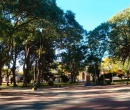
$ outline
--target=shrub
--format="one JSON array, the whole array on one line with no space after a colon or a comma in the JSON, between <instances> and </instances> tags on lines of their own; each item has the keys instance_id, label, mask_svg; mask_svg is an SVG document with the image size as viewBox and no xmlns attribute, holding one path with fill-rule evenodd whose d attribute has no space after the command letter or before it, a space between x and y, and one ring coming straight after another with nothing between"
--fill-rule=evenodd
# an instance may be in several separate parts
<instances>
[{"instance_id":1,"label":"shrub","mask_svg":"<svg viewBox=\"0 0 130 110\"><path fill-rule=\"evenodd\" d=\"M54 82L52 81L48 81L48 85L51 86L55 85L54 84Z\"/></svg>"},{"instance_id":2,"label":"shrub","mask_svg":"<svg viewBox=\"0 0 130 110\"><path fill-rule=\"evenodd\" d=\"M69 78L65 75L63 75L61 76L62 82L68 82L69 80Z\"/></svg>"},{"instance_id":3,"label":"shrub","mask_svg":"<svg viewBox=\"0 0 130 110\"><path fill-rule=\"evenodd\" d=\"M124 74L119 74L118 77L122 79L123 76L124 78Z\"/></svg>"},{"instance_id":4,"label":"shrub","mask_svg":"<svg viewBox=\"0 0 130 110\"><path fill-rule=\"evenodd\" d=\"M110 73L104 74L105 76L105 78L110 79L115 76L116 76L116 73L112 72L114 73Z\"/></svg>"}]
</instances>

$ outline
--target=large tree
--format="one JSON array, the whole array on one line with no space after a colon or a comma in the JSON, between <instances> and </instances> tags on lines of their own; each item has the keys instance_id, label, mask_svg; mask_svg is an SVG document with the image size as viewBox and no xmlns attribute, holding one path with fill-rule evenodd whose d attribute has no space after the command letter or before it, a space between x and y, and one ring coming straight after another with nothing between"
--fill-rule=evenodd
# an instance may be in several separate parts
<instances>
[{"instance_id":1,"label":"large tree","mask_svg":"<svg viewBox=\"0 0 130 110\"><path fill-rule=\"evenodd\" d=\"M84 32L85 32L81 25L77 22L75 18L75 14L71 11L67 11L64 16L65 20L65 24L62 29L63 32L65 32L61 35L64 37L60 38L61 42L59 44L61 52L62 51L60 56L61 58L62 66L64 70L70 73L71 73L71 82L74 82L80 70L81 71L83 69L84 65L83 66L83 61L85 58L85 53L86 51L84 50L84 46L81 42L83 38ZM60 55L60 52L59 53Z\"/></svg>"},{"instance_id":2,"label":"large tree","mask_svg":"<svg viewBox=\"0 0 130 110\"><path fill-rule=\"evenodd\" d=\"M93 79L95 79L96 82L96 76L97 76L99 80L100 69L99 71L99 66L102 60L102 59L106 54L108 50L109 44L109 37L108 39L110 27L109 23L102 23L93 30L87 33L87 38L86 36L87 42L87 48L88 52L86 56L87 57L86 60L87 58L87 63L89 66L88 72L92 73Z\"/></svg>"},{"instance_id":3,"label":"large tree","mask_svg":"<svg viewBox=\"0 0 130 110\"><path fill-rule=\"evenodd\" d=\"M129 49L130 45L130 8L127 8L125 9L120 12L116 14L110 19L108 21L111 25L110 36L109 34L110 44L110 54L114 57L118 58L118 60L122 60L123 62L123 63L127 60L125 59L130 59L130 47Z\"/></svg>"},{"instance_id":4,"label":"large tree","mask_svg":"<svg viewBox=\"0 0 130 110\"><path fill-rule=\"evenodd\" d=\"M1 61L1 65L0 70L1 70L3 66L7 61L8 59L6 58L11 56L13 59L13 65L12 69L14 73L15 72L16 66L16 51L13 50L16 50L16 45L14 47L14 42L16 43L15 37L16 35L16 33L20 33L21 31L21 37L24 34L23 42L26 42L26 45L23 45L27 51L25 51L26 57L27 57L29 50L32 45L29 43L33 43L28 39L28 36L31 40L31 36L34 34L35 30L32 32L33 30L27 31L28 30L29 30L29 26L33 27L35 29L41 28L42 30L42 27L39 27L41 21L47 20L50 22L56 22L60 16L59 13L63 14L62 13L62 10L57 6L55 0L28 0L10 1L6 0L8 1L2 1L0 2L1 14L1 18L2 18L0 22L2 24L1 31L0 29L1 33L4 26L5 27L4 30L7 36L5 41L9 41L5 44L4 51L5 49L6 51L6 55L4 55L5 52L1 52L1 56L8 56ZM2 43L1 41L1 46L4 46ZM0 75L0 80L1 78L1 73ZM7 54L7 53L11 53L12 54ZM26 61L25 61L27 64L27 58ZM24 67L25 65L25 63L24 62ZM25 85L26 87L26 82ZM26 29L27 29L26 31L25 30ZM25 36L26 34L26 38ZM14 76L15 77L15 73ZM15 80L15 78L13 79ZM3 42L3 39L2 40ZM35 42L34 43L35 45ZM26 75L25 76L26 78Z\"/></svg>"},{"instance_id":5,"label":"large tree","mask_svg":"<svg viewBox=\"0 0 130 110\"><path fill-rule=\"evenodd\" d=\"M71 73L71 81L72 83L75 82L78 75L80 71L83 71L85 67L85 58L86 50L85 52L86 47L83 45L73 45L73 46L64 52L62 54L62 64L63 64L62 66L63 70L64 70L69 73Z\"/></svg>"},{"instance_id":6,"label":"large tree","mask_svg":"<svg viewBox=\"0 0 130 110\"><path fill-rule=\"evenodd\" d=\"M94 56L101 60L104 56L108 49L109 43L109 37L108 39L110 27L109 23L102 23L93 30L89 32L88 32L87 36L86 40L87 38L88 53L88 57L90 56Z\"/></svg>"}]
</instances>

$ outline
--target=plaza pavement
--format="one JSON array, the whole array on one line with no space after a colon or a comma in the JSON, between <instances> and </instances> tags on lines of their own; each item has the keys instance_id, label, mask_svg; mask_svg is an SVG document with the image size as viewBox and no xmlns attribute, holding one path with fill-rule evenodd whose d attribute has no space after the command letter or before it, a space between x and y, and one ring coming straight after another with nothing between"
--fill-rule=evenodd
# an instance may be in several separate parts
<instances>
[{"instance_id":1,"label":"plaza pavement","mask_svg":"<svg viewBox=\"0 0 130 110\"><path fill-rule=\"evenodd\" d=\"M130 110L130 85L119 85L99 86L87 86L80 85L76 86L65 87L55 88L43 88L36 90L38 91L33 91L30 89L4 89L0 90L0 110Z\"/></svg>"}]
</instances>

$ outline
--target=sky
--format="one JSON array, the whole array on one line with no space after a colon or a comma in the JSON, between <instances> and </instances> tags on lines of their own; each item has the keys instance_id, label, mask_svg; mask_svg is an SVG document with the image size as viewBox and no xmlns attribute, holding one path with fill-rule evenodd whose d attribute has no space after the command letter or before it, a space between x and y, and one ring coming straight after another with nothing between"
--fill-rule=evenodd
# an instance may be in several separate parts
<instances>
[{"instance_id":1,"label":"sky","mask_svg":"<svg viewBox=\"0 0 130 110\"><path fill-rule=\"evenodd\" d=\"M57 5L65 12L67 10L71 10L74 14L75 12L75 16L78 23L79 21L79 24L83 26L83 28L87 30L88 31L92 30L102 23L107 21L109 19L114 15L124 9L130 7L130 0L55 0L57 1Z\"/></svg>"}]
</instances>

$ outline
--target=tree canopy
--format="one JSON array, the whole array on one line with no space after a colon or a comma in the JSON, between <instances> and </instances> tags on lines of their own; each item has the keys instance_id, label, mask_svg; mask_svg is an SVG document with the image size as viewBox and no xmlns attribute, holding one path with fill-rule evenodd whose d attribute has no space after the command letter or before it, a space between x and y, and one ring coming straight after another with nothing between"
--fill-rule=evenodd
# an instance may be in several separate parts
<instances>
[{"instance_id":1,"label":"tree canopy","mask_svg":"<svg viewBox=\"0 0 130 110\"><path fill-rule=\"evenodd\" d=\"M27 86L28 84L28 80L33 70L34 65L36 65L37 72L36 79L37 77L38 86L40 86L40 81L43 76L51 77L50 71L55 67L56 56L55 52L58 48L61 49L67 50L78 43L80 43L81 39L83 38L84 30L80 24L75 20L75 14L71 11L69 11L69 10L65 12L57 6L56 1L57 0L24 0L10 1L6 0L6 1L2 0L0 3L0 55L1 59L0 60L0 85L2 82L2 70L3 66L8 65L9 69L11 69L13 76L13 82L15 87L16 85L15 76L15 71L17 67L17 61L23 67L24 79L23 86Z\"/></svg>"},{"instance_id":2,"label":"tree canopy","mask_svg":"<svg viewBox=\"0 0 130 110\"><path fill-rule=\"evenodd\" d=\"M110 54L111 54L117 58L123 61L124 62L127 60L125 59L130 59L130 48L129 50L130 42L130 8L126 8L128 9L125 9L115 15L110 19L108 21L111 25L111 29L109 37L110 41Z\"/></svg>"},{"instance_id":3,"label":"tree canopy","mask_svg":"<svg viewBox=\"0 0 130 110\"><path fill-rule=\"evenodd\" d=\"M15 76L16 76L15 72L17 68L17 62L19 62L19 65L23 67L23 71L24 77L23 86L27 86L30 79L34 79L32 78L32 74L35 70L36 74L36 79L38 83L38 86L40 86L41 79L46 79L44 80L48 81L55 78L54 77L51 72L52 69L56 69L58 68L57 64L62 65L63 72L71 73L71 81L74 82L79 72L84 70L85 66L89 65L89 64L94 62L94 65L90 67L90 71L94 74L94 67L99 78L100 71L99 67L102 62L104 56L108 55L115 60L121 60L124 64L126 60L129 63L130 55L130 48L129 50L130 42L130 8L125 9L115 15L105 23L102 23L93 30L88 32L87 33L80 24L75 20L75 15L72 11L68 10L65 12L60 8L56 5L56 0L10 0L12 1L6 0L1 0L0 3L0 84L2 84L2 68L5 66L9 68L7 69L12 71L13 79L14 86L16 86ZM60 61L59 62L58 57L60 57ZM37 68L34 70L34 66Z\"/></svg>"}]
</instances>

